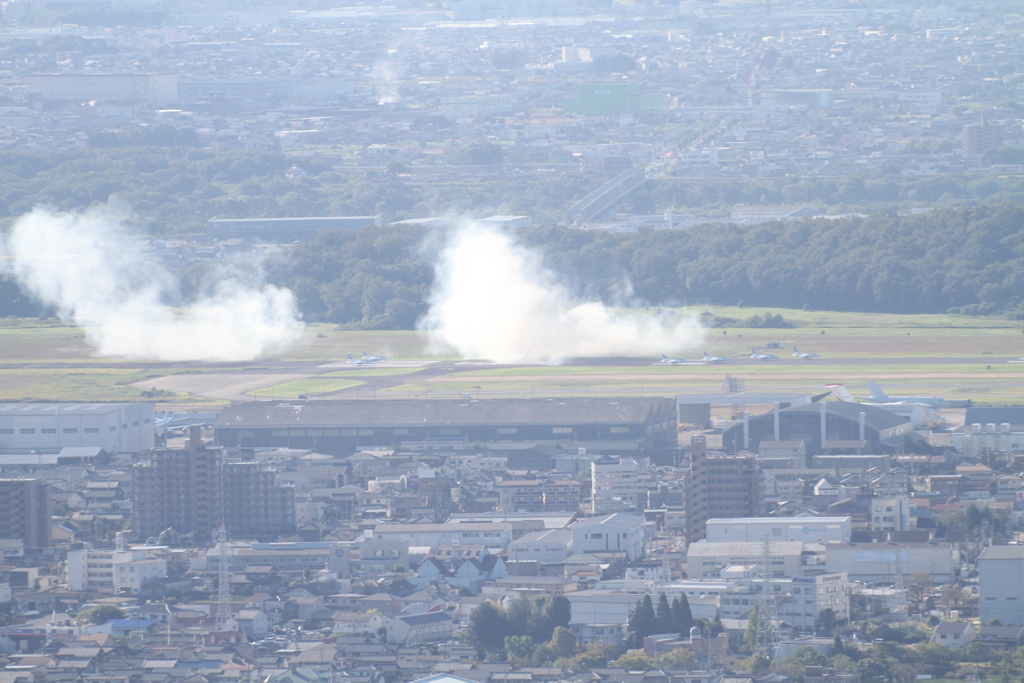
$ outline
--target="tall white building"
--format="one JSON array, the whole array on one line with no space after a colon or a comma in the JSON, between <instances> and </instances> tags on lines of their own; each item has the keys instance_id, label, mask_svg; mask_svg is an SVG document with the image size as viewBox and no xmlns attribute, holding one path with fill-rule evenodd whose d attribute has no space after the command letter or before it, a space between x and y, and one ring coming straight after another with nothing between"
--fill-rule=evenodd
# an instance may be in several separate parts
<instances>
[{"instance_id":1,"label":"tall white building","mask_svg":"<svg viewBox=\"0 0 1024 683\"><path fill-rule=\"evenodd\" d=\"M85 549L67 552L67 582L69 591L108 593L127 592L133 594L139 594L144 583L157 578L167 577L166 560L143 550Z\"/></svg>"},{"instance_id":2,"label":"tall white building","mask_svg":"<svg viewBox=\"0 0 1024 683\"><path fill-rule=\"evenodd\" d=\"M979 578L979 601L981 624L987 624L997 618L1002 625L1024 625L1024 546L1018 545L1008 546L990 546L983 549L978 558Z\"/></svg>"},{"instance_id":3,"label":"tall white building","mask_svg":"<svg viewBox=\"0 0 1024 683\"><path fill-rule=\"evenodd\" d=\"M26 452L30 451L57 452L66 447L99 447L110 453L137 453L154 448L155 432L152 403L17 403L0 405L0 452Z\"/></svg>"},{"instance_id":4,"label":"tall white building","mask_svg":"<svg viewBox=\"0 0 1024 683\"><path fill-rule=\"evenodd\" d=\"M591 513L595 515L603 515L618 512L634 511L640 509L640 489L639 478L641 467L637 461L628 457L620 457L619 463L591 463L592 496Z\"/></svg>"}]
</instances>

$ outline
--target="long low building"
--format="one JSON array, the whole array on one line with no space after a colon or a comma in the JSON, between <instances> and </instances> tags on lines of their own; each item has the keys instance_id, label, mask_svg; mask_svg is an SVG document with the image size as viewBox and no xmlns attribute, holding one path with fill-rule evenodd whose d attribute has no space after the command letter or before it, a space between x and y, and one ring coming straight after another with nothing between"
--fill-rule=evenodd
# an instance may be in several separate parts
<instances>
[{"instance_id":1,"label":"long low building","mask_svg":"<svg viewBox=\"0 0 1024 683\"><path fill-rule=\"evenodd\" d=\"M828 572L845 572L853 582L892 584L897 571L907 578L914 574L928 573L933 583L940 585L952 582L957 555L951 543L929 543L902 543L898 544L882 543L830 543L826 545L826 567Z\"/></svg>"},{"instance_id":2,"label":"long low building","mask_svg":"<svg viewBox=\"0 0 1024 683\"><path fill-rule=\"evenodd\" d=\"M731 565L752 566L761 564L765 556L763 544L759 542L711 542L700 540L690 545L687 551L687 571L690 578L711 579L720 577L722 569ZM768 560L771 564L771 577L792 577L802 574L801 570L804 543L796 541L782 541L769 543Z\"/></svg>"},{"instance_id":3,"label":"long low building","mask_svg":"<svg viewBox=\"0 0 1024 683\"><path fill-rule=\"evenodd\" d=\"M565 442L590 441L631 441L654 447L671 447L676 445L675 404L671 398L614 397L610 398L562 398L526 399L418 399L291 401L258 401L234 404L222 410L215 424L216 442L228 447L280 447L310 449L325 453L350 453L362 448L389 447L409 441L434 443L512 441Z\"/></svg>"},{"instance_id":4,"label":"long low building","mask_svg":"<svg viewBox=\"0 0 1024 683\"><path fill-rule=\"evenodd\" d=\"M493 548L507 548L512 541L512 525L507 522L450 522L433 524L399 523L382 523L375 526L372 538L383 541L406 541L410 547L428 547L435 550L440 544L478 544Z\"/></svg>"},{"instance_id":5,"label":"long low building","mask_svg":"<svg viewBox=\"0 0 1024 683\"><path fill-rule=\"evenodd\" d=\"M13 403L0 406L0 453L24 453L34 451L42 453L58 453L68 447L98 447L109 453L136 453L153 449L155 440L155 429L152 404L144 403Z\"/></svg>"},{"instance_id":6,"label":"long low building","mask_svg":"<svg viewBox=\"0 0 1024 683\"><path fill-rule=\"evenodd\" d=\"M208 221L208 235L219 240L238 238L246 238L285 243L312 240L321 232L333 229L357 230L367 226L383 226L381 214L371 216L317 217L255 218L232 219L228 218L213 218Z\"/></svg>"},{"instance_id":7,"label":"long low building","mask_svg":"<svg viewBox=\"0 0 1024 683\"><path fill-rule=\"evenodd\" d=\"M800 517L784 518L766 517L744 518L722 518L710 519L706 524L705 539L710 542L762 542L766 537L771 541L792 541L822 543L834 542L845 543L851 540L851 518L847 516L831 516L829 517Z\"/></svg>"}]
</instances>

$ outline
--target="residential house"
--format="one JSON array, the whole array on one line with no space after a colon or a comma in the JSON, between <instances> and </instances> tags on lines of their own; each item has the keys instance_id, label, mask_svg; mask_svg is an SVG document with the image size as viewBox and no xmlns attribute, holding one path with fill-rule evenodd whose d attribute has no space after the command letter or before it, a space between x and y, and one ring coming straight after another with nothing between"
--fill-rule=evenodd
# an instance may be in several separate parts
<instances>
[{"instance_id":1,"label":"residential house","mask_svg":"<svg viewBox=\"0 0 1024 683\"><path fill-rule=\"evenodd\" d=\"M405 615L394 618L387 621L386 629L388 642L410 644L422 642L435 642L449 640L453 632L453 620L448 614L439 611L415 615Z\"/></svg>"},{"instance_id":2,"label":"residential house","mask_svg":"<svg viewBox=\"0 0 1024 683\"><path fill-rule=\"evenodd\" d=\"M976 639L977 631L973 623L966 621L945 621L939 623L935 628L929 642L933 644L944 645L952 649L964 648Z\"/></svg>"}]
</instances>

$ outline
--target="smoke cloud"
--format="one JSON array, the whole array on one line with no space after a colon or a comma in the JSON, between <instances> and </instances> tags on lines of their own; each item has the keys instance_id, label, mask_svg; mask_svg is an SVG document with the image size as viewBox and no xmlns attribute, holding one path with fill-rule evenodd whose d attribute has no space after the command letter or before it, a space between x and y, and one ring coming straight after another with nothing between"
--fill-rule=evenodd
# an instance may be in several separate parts
<instances>
[{"instance_id":1,"label":"smoke cloud","mask_svg":"<svg viewBox=\"0 0 1024 683\"><path fill-rule=\"evenodd\" d=\"M699 325L692 319L680 321L667 316L636 312L618 312L597 301L580 301L543 266L537 253L517 244L507 233L469 222L449 235L435 268L435 285L429 299L430 308L420 324L437 348L452 347L463 357L488 359L502 363L531 362L555 364L572 357L638 356L681 351L695 346L703 336Z\"/></svg>"},{"instance_id":2,"label":"smoke cloud","mask_svg":"<svg viewBox=\"0 0 1024 683\"><path fill-rule=\"evenodd\" d=\"M124 246L131 239L116 220L98 211L79 214L59 213L37 208L17 219L0 251L7 262L6 274L45 304L55 307L63 320L81 327L98 355L162 361L206 360L234 361L249 360L286 346L300 335L301 324L292 292L262 283L258 276L222 273L206 295L182 305L178 278L163 266Z\"/></svg>"}]
</instances>

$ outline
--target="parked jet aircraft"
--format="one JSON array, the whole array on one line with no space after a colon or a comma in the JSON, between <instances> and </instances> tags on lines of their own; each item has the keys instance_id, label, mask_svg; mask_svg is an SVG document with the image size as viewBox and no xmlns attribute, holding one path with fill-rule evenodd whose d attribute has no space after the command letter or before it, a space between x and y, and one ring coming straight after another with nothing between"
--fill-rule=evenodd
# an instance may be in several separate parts
<instances>
[{"instance_id":1,"label":"parked jet aircraft","mask_svg":"<svg viewBox=\"0 0 1024 683\"><path fill-rule=\"evenodd\" d=\"M664 354L662 354L662 358L659 362L664 364L677 365L686 363L686 359L669 358Z\"/></svg>"},{"instance_id":2,"label":"parked jet aircraft","mask_svg":"<svg viewBox=\"0 0 1024 683\"><path fill-rule=\"evenodd\" d=\"M704 361L710 363L720 363L729 360L725 357L710 356L705 350L703 356Z\"/></svg>"},{"instance_id":3,"label":"parked jet aircraft","mask_svg":"<svg viewBox=\"0 0 1024 683\"><path fill-rule=\"evenodd\" d=\"M819 354L807 352L799 352L797 348L794 345L793 349L794 353L793 352L792 356L800 359L809 359L818 358L822 357Z\"/></svg>"},{"instance_id":4,"label":"parked jet aircraft","mask_svg":"<svg viewBox=\"0 0 1024 683\"><path fill-rule=\"evenodd\" d=\"M857 403L856 399L852 396L844 384L827 384L826 388L830 389L833 394L840 402Z\"/></svg>"},{"instance_id":5,"label":"parked jet aircraft","mask_svg":"<svg viewBox=\"0 0 1024 683\"><path fill-rule=\"evenodd\" d=\"M750 358L760 360L773 360L778 359L778 356L771 354L765 354L759 353L754 349L752 347Z\"/></svg>"},{"instance_id":6,"label":"parked jet aircraft","mask_svg":"<svg viewBox=\"0 0 1024 683\"><path fill-rule=\"evenodd\" d=\"M372 362L387 361L388 359L387 357L377 356L373 356L369 355L363 350L362 360Z\"/></svg>"},{"instance_id":7,"label":"parked jet aircraft","mask_svg":"<svg viewBox=\"0 0 1024 683\"><path fill-rule=\"evenodd\" d=\"M828 384L826 386L840 402L865 405L886 410L909 420L914 429L919 429L925 424L929 417L928 413L929 407L921 403L907 402L875 403L863 403L856 400L843 384Z\"/></svg>"},{"instance_id":8,"label":"parked jet aircraft","mask_svg":"<svg viewBox=\"0 0 1024 683\"><path fill-rule=\"evenodd\" d=\"M159 418L154 418L154 427L156 431L160 432L168 430L187 429L193 426L210 426L217 418L217 413L170 413L166 408L163 416Z\"/></svg>"},{"instance_id":9,"label":"parked jet aircraft","mask_svg":"<svg viewBox=\"0 0 1024 683\"><path fill-rule=\"evenodd\" d=\"M363 358L355 359L352 355L348 355L348 364L363 365L369 365L375 362Z\"/></svg>"},{"instance_id":10,"label":"parked jet aircraft","mask_svg":"<svg viewBox=\"0 0 1024 683\"><path fill-rule=\"evenodd\" d=\"M877 383L871 380L868 384L871 392L871 400L877 403L917 403L926 405L932 408L941 408L951 406L949 401L936 396L888 396Z\"/></svg>"}]
</instances>

